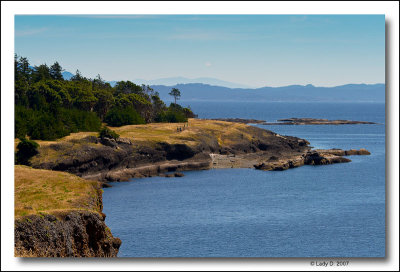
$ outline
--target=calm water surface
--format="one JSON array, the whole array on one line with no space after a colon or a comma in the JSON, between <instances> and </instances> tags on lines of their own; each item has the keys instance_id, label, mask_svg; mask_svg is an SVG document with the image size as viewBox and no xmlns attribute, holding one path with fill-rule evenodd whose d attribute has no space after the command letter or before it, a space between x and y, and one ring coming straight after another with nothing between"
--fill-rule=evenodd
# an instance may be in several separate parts
<instances>
[{"instance_id":1,"label":"calm water surface","mask_svg":"<svg viewBox=\"0 0 400 272\"><path fill-rule=\"evenodd\" d=\"M304 103L243 103L181 102L190 106L202 118L218 118L229 117L252 118L270 121L291 117L306 117L371 121L381 123L377 125L258 126L285 135L292 135L307 139L316 148L366 148L373 153L369 156L349 156L352 162L325 166L306 166L281 172L267 172L250 169L224 169L186 172L183 178L166 178L158 177L137 179L132 182L112 183L113 187L104 189L103 199L106 222L114 235L123 240L118 257L385 257L385 105L369 103L358 104Z\"/></svg>"}]
</instances>

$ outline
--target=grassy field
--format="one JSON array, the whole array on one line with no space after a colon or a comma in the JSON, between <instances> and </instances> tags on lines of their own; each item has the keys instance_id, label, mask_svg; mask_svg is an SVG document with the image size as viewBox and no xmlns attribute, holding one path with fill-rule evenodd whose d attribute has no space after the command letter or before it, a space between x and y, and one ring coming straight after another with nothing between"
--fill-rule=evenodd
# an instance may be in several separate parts
<instances>
[{"instance_id":1,"label":"grassy field","mask_svg":"<svg viewBox=\"0 0 400 272\"><path fill-rule=\"evenodd\" d=\"M145 146L152 148L158 146L158 143L179 144L183 144L193 148L194 147L211 146L219 148L231 148L236 145L248 145L252 142L263 141L270 137L274 137L271 133L242 123L236 123L223 121L195 119L189 119L187 123L153 123L141 125L130 125L119 127L109 127L121 136L121 138L127 138L133 143L132 150ZM80 150L87 150L91 148L105 148L100 142L96 143L92 141L84 140L89 136L97 136L98 132L78 132L54 141L36 141L40 146L38 155L34 156L31 160L32 165L38 166L42 164L63 162L80 155ZM118 152L117 148L114 152Z\"/></svg>"},{"instance_id":2,"label":"grassy field","mask_svg":"<svg viewBox=\"0 0 400 272\"><path fill-rule=\"evenodd\" d=\"M88 181L68 173L55 171L34 169L26 166L15 165L15 218L31 214L50 213L54 213L61 211L81 209L99 212L99 201L101 196L99 194L99 186L97 181Z\"/></svg>"},{"instance_id":3,"label":"grassy field","mask_svg":"<svg viewBox=\"0 0 400 272\"><path fill-rule=\"evenodd\" d=\"M119 127L109 127L122 137L131 139L133 143L143 144L147 143L166 142L171 144L175 144L179 143L191 146L198 144L199 140L211 137L217 139L220 146L227 146L231 144L244 139L249 141L254 136L246 124L212 120L189 119L187 123L153 123L141 125L130 125ZM97 136L98 132L80 132L78 133L71 133L70 135L55 141L48 141L34 140L43 148L55 143L66 143L70 144L71 148L80 143L76 142L88 136ZM52 156L63 155L50 151L55 154L46 154L46 156ZM17 138L15 141L15 148L19 141ZM176 130L182 127L182 131Z\"/></svg>"},{"instance_id":4,"label":"grassy field","mask_svg":"<svg viewBox=\"0 0 400 272\"><path fill-rule=\"evenodd\" d=\"M155 123L143 125L134 125L119 127L110 127L114 130L122 137L126 137L139 142L146 142L150 141L157 142L166 142L172 144L186 144L190 146L198 144L199 140L205 137L211 137L216 138L221 146L228 145L238 140L245 139L243 138L251 139L252 135L247 131L246 131L249 126L245 124L211 120L189 119L187 123ZM182 131L178 131L177 129L182 128Z\"/></svg>"}]
</instances>

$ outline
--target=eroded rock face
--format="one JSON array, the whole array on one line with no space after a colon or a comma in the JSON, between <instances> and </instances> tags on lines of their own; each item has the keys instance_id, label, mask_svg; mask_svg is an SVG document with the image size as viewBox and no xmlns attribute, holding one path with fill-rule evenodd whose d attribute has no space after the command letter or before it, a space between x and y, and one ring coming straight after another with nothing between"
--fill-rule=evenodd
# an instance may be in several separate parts
<instances>
[{"instance_id":1,"label":"eroded rock face","mask_svg":"<svg viewBox=\"0 0 400 272\"><path fill-rule=\"evenodd\" d=\"M350 162L351 160L334 154L330 154L329 152L322 153L324 152L311 151L306 154L304 158L304 164L307 165L325 165L329 164L346 162Z\"/></svg>"},{"instance_id":2,"label":"eroded rock face","mask_svg":"<svg viewBox=\"0 0 400 272\"><path fill-rule=\"evenodd\" d=\"M363 148L362 148L358 150L354 149L347 150L337 149L333 149L321 150L317 149L316 151L324 154L328 154L340 156L359 155L370 155L371 153L367 150Z\"/></svg>"},{"instance_id":3,"label":"eroded rock face","mask_svg":"<svg viewBox=\"0 0 400 272\"><path fill-rule=\"evenodd\" d=\"M169 177L167 178L174 177L183 177L184 175L183 173L179 172L174 172L176 173L164 174L159 175L163 177Z\"/></svg>"},{"instance_id":4,"label":"eroded rock face","mask_svg":"<svg viewBox=\"0 0 400 272\"><path fill-rule=\"evenodd\" d=\"M353 149L345 151L346 153L346 155L370 155L371 153L367 150L363 148L359 149L361 150L355 150Z\"/></svg>"},{"instance_id":5,"label":"eroded rock face","mask_svg":"<svg viewBox=\"0 0 400 272\"><path fill-rule=\"evenodd\" d=\"M39 168L66 171L88 179L93 179L101 181L126 181L132 178L139 178L157 176L167 172L208 169L213 168L222 168L253 167L264 170L284 170L305 165L319 165L347 162L351 160L342 157L349 155L366 155L371 154L366 149L355 150L343 150L339 149L319 150L312 150L307 140L291 136L285 136L266 130L251 126L246 126L246 131L251 137L245 137L240 133L229 139L230 144L220 145L219 140L212 133L202 135L194 145L178 144L172 144L165 142L160 142L153 144L142 144L132 143L130 139L121 138L116 141L109 139L105 141L92 136L78 140L79 144L73 148L73 143L65 142L54 144L48 147L63 155L54 160L37 160L32 164L34 168Z\"/></svg>"},{"instance_id":6,"label":"eroded rock face","mask_svg":"<svg viewBox=\"0 0 400 272\"><path fill-rule=\"evenodd\" d=\"M183 160L188 159L194 156L197 152L190 147L184 144L169 144L163 142L159 144L161 148L161 150L165 151L165 158L168 160Z\"/></svg>"},{"instance_id":7,"label":"eroded rock face","mask_svg":"<svg viewBox=\"0 0 400 272\"><path fill-rule=\"evenodd\" d=\"M284 119L276 120L279 122L275 123L265 123L263 124L273 125L277 124L282 125L335 125L356 124L377 124L373 122L360 121L344 120L330 120L326 119L306 118L286 118L288 119Z\"/></svg>"},{"instance_id":8,"label":"eroded rock face","mask_svg":"<svg viewBox=\"0 0 400 272\"><path fill-rule=\"evenodd\" d=\"M328 149L330 150L311 150L306 153L301 155L288 158L280 159L274 156L270 158L264 162L253 165L255 169L263 170L268 171L280 171L305 165L326 165L330 164L339 163L351 162L351 160L341 156L354 155L368 155L371 153L365 149L355 150Z\"/></svg>"},{"instance_id":9,"label":"eroded rock face","mask_svg":"<svg viewBox=\"0 0 400 272\"><path fill-rule=\"evenodd\" d=\"M118 149L114 147L103 145L94 145L81 143L78 148L73 148L73 146L68 143L57 143L47 147L56 150L62 154L54 160L50 160L42 162L35 162L31 165L35 168L64 171L80 176L84 173L97 172L106 169L113 168L126 158L132 156L133 150L126 145L118 145Z\"/></svg>"},{"instance_id":10,"label":"eroded rock face","mask_svg":"<svg viewBox=\"0 0 400 272\"><path fill-rule=\"evenodd\" d=\"M286 170L292 168L299 167L303 165L304 165L304 157L302 156L298 156L290 159L278 160L269 160L265 162L263 162L259 164L254 165L255 170L256 169L268 171L281 171Z\"/></svg>"},{"instance_id":11,"label":"eroded rock face","mask_svg":"<svg viewBox=\"0 0 400 272\"><path fill-rule=\"evenodd\" d=\"M37 159L32 161L32 167L37 168L64 171L86 178L102 181L126 181L132 178L155 176L165 172L208 169L211 167L210 153L215 153L227 155L246 154L253 154L259 152L265 152L273 154L282 154L303 152L310 149L306 140L295 137L279 135L273 132L254 127L248 125L243 132L250 133L251 139L239 133L221 145L220 142L224 142L223 133L220 140L212 133L204 133L191 145L177 143L173 144L165 142L151 143L153 142L136 143L127 138L111 139L106 138L102 139L91 136L85 138L51 144L50 146L40 147ZM53 157L46 154L55 154Z\"/></svg>"},{"instance_id":12,"label":"eroded rock face","mask_svg":"<svg viewBox=\"0 0 400 272\"><path fill-rule=\"evenodd\" d=\"M209 158L203 159L188 161L169 161L155 164L151 165L146 165L138 167L132 168L127 168L112 170L105 173L100 173L101 176L84 176L84 178L111 181L127 181L132 178L139 178L155 176L162 176L162 174L168 172L181 171L200 170L209 169L211 160ZM180 177L180 174L176 173L175 174L171 174L171 176Z\"/></svg>"},{"instance_id":13,"label":"eroded rock face","mask_svg":"<svg viewBox=\"0 0 400 272\"><path fill-rule=\"evenodd\" d=\"M119 137L116 142L119 144L121 144L132 145L132 141L128 138L125 138Z\"/></svg>"},{"instance_id":14,"label":"eroded rock face","mask_svg":"<svg viewBox=\"0 0 400 272\"><path fill-rule=\"evenodd\" d=\"M273 125L333 125L356 124L376 124L378 123L364 121L342 120L330 120L326 119L308 118L294 118L280 119L273 123L262 120L251 119L233 118L219 118L211 120L225 121L239 123L249 124L254 123L252 124Z\"/></svg>"},{"instance_id":15,"label":"eroded rock face","mask_svg":"<svg viewBox=\"0 0 400 272\"><path fill-rule=\"evenodd\" d=\"M102 144L106 146L108 146L113 148L117 148L118 144L117 143L114 139L107 138L103 138L100 140L101 144Z\"/></svg>"},{"instance_id":16,"label":"eroded rock face","mask_svg":"<svg viewBox=\"0 0 400 272\"><path fill-rule=\"evenodd\" d=\"M73 211L55 216L47 214L43 215L31 215L15 220L15 256L20 257L116 257L121 244L121 240L112 236L111 232L104 223L105 216L94 212L82 211Z\"/></svg>"}]
</instances>

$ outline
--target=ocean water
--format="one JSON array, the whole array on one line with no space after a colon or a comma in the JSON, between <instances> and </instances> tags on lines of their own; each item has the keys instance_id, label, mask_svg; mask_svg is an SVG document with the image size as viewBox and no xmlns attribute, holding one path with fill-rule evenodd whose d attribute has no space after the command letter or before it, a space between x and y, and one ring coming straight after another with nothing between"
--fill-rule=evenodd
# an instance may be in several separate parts
<instances>
[{"instance_id":1,"label":"ocean water","mask_svg":"<svg viewBox=\"0 0 400 272\"><path fill-rule=\"evenodd\" d=\"M113 187L104 189L103 200L106 222L113 234L123 240L118 257L385 257L385 105L372 103L248 103L182 102L185 106L189 105L200 118L251 118L271 121L291 117L305 117L370 121L380 123L373 125L260 126L284 135L291 135L306 139L316 148L366 148L371 152L371 156L349 156L352 162L325 166L305 166L280 172L268 172L250 169L220 169L184 172L185 176L181 178L167 178L157 177L138 179L131 182L112 183Z\"/></svg>"}]
</instances>

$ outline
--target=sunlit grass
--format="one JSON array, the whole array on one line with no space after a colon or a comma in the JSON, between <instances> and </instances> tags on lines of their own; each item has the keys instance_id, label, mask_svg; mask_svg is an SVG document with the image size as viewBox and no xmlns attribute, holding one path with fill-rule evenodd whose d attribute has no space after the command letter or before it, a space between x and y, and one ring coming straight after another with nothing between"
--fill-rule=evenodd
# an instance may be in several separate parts
<instances>
[{"instance_id":1,"label":"sunlit grass","mask_svg":"<svg viewBox=\"0 0 400 272\"><path fill-rule=\"evenodd\" d=\"M251 135L245 130L249 127L244 124L221 121L194 119L189 119L188 123L155 123L143 125L134 125L110 128L117 132L122 137L126 137L132 140L140 142L154 141L159 142L166 142L172 144L181 143L183 144L194 145L198 144L200 139L211 136L218 140L219 144L222 146L231 144L238 140L247 139L251 139ZM177 128L184 128L183 131L178 131Z\"/></svg>"},{"instance_id":2,"label":"sunlit grass","mask_svg":"<svg viewBox=\"0 0 400 272\"><path fill-rule=\"evenodd\" d=\"M109 127L121 136L121 138L127 138L133 143L132 148L134 149L141 146L156 147L158 143L164 142L171 144L184 144L193 147L204 145L215 146L216 142L221 148L230 147L234 145L255 140L259 137L263 136L263 138L270 136L266 131L262 130L254 131L258 129L245 124L222 121L195 119L189 119L187 123L153 123L141 125L130 125L119 127ZM96 147L105 147L100 143L96 144L92 142L79 141L89 136L97 136L98 132L78 132L54 141L36 141L40 144L39 154L31 159L32 164L37 166L46 163L56 163L71 159L71 156L79 156L80 152L85 145L86 150L88 146Z\"/></svg>"},{"instance_id":3,"label":"sunlit grass","mask_svg":"<svg viewBox=\"0 0 400 272\"><path fill-rule=\"evenodd\" d=\"M36 214L41 212L52 213L50 212L78 209L98 211L99 186L97 181L89 181L68 173L46 170L33 169L26 166L15 165L15 216L18 217L30 214Z\"/></svg>"}]
</instances>

